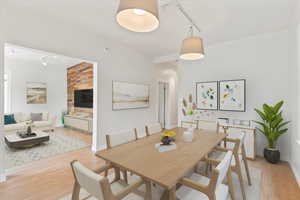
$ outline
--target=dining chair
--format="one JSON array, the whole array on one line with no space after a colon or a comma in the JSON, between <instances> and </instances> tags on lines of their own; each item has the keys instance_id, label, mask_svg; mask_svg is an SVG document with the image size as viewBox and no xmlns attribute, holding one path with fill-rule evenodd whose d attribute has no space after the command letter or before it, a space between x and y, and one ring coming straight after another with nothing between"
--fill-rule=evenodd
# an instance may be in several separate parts
<instances>
[{"instance_id":1,"label":"dining chair","mask_svg":"<svg viewBox=\"0 0 300 200\"><path fill-rule=\"evenodd\" d=\"M146 137L147 135L145 128L146 127L138 127L134 129L137 139L140 139Z\"/></svg>"},{"instance_id":2,"label":"dining chair","mask_svg":"<svg viewBox=\"0 0 300 200\"><path fill-rule=\"evenodd\" d=\"M162 128L160 123L153 123L155 124L147 125L146 124L145 129L147 136L149 136L162 131Z\"/></svg>"},{"instance_id":3,"label":"dining chair","mask_svg":"<svg viewBox=\"0 0 300 200\"><path fill-rule=\"evenodd\" d=\"M197 120L198 122L198 128L201 130L214 131L218 133L219 133L220 129L219 123L217 121L209 120Z\"/></svg>"},{"instance_id":4,"label":"dining chair","mask_svg":"<svg viewBox=\"0 0 300 200\"><path fill-rule=\"evenodd\" d=\"M108 149L124 144L137 140L137 136L136 131L135 129L129 129L129 130L114 132L113 132L106 134L106 139L107 149ZM122 174L125 182L128 183L128 179L127 170L123 169L121 169ZM108 170L105 171L105 176L109 175L108 174Z\"/></svg>"},{"instance_id":5,"label":"dining chair","mask_svg":"<svg viewBox=\"0 0 300 200\"><path fill-rule=\"evenodd\" d=\"M235 200L231 174L230 164L231 162L233 153L230 151L228 151L225 156L219 164L213 161L206 160L216 167L212 170L212 174L210 178L201 175L197 173L193 173L189 178L184 178L178 183L182 185L176 192L177 199L186 200L195 200L193 199L202 200L227 200L230 193L230 195L232 200ZM227 176L227 182L228 186L222 183Z\"/></svg>"},{"instance_id":6,"label":"dining chair","mask_svg":"<svg viewBox=\"0 0 300 200\"><path fill-rule=\"evenodd\" d=\"M78 161L72 161L71 164L72 171L75 179L72 196L72 200L79 200L80 192L81 189L84 189L89 195L83 199L87 200L92 197L94 197L100 200L119 200L123 199L130 200L140 200L144 199L151 200L151 183L143 180L139 178L134 183L125 186L117 181L110 183L107 177L103 177L98 174L113 167L110 165L106 165L96 171L93 171L84 166ZM136 194L135 191L143 185L147 186L143 197ZM117 172L115 175L117 176Z\"/></svg>"},{"instance_id":7,"label":"dining chair","mask_svg":"<svg viewBox=\"0 0 300 200\"><path fill-rule=\"evenodd\" d=\"M233 153L233 158L231 162L231 167L232 171L236 173L238 176L242 193L243 199L246 200L246 196L245 192L243 179L241 167L241 160L245 160L239 155L239 151L241 143L243 143L245 137L245 133L241 132L239 136L237 136L234 138L226 138L226 142L229 144L225 147L227 148L220 146L216 147L214 152L211 156L210 154L210 159L212 159L216 161L220 161L228 151L232 151ZM246 171L248 179L249 182L250 180L250 175L248 165L246 160L245 165Z\"/></svg>"},{"instance_id":8,"label":"dining chair","mask_svg":"<svg viewBox=\"0 0 300 200\"><path fill-rule=\"evenodd\" d=\"M198 129L198 122L196 121L181 121L181 127L184 128L188 128L192 127L193 128Z\"/></svg>"}]
</instances>

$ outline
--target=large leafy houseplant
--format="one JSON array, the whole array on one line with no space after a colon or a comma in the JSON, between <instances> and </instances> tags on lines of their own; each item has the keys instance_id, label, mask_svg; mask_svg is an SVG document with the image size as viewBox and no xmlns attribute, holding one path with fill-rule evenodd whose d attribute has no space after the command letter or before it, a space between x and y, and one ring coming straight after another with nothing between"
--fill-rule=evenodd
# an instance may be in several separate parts
<instances>
[{"instance_id":1,"label":"large leafy houseplant","mask_svg":"<svg viewBox=\"0 0 300 200\"><path fill-rule=\"evenodd\" d=\"M278 138L282 135L287 132L288 128L286 128L286 126L289 122L290 121L285 121L283 120L281 107L282 108L284 102L280 100L276 105L272 106L265 104L264 103L262 107L263 109L262 110L256 109L255 110L260 117L262 121L253 121L256 123L260 126L258 129L262 134L264 134L268 142L268 148L264 150L264 155L266 159L270 162L274 163L278 162L280 155L279 151L276 149L276 145ZM274 161L274 155L271 155L272 159L271 157L272 162L266 157L269 157L270 155L265 155L271 152L272 150L272 154L277 153L278 159L277 157Z\"/></svg>"}]
</instances>

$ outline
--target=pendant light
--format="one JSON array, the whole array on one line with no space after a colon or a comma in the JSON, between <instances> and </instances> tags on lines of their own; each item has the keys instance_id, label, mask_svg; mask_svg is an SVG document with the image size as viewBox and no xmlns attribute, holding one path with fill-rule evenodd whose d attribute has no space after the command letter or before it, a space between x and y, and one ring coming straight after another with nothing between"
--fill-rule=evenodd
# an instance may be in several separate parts
<instances>
[{"instance_id":1,"label":"pendant light","mask_svg":"<svg viewBox=\"0 0 300 200\"><path fill-rule=\"evenodd\" d=\"M180 54L180 58L184 60L198 60L204 58L203 40L199 37L195 37L193 34L193 26L191 26L190 29L190 36L186 38L183 40Z\"/></svg>"},{"instance_id":2,"label":"pendant light","mask_svg":"<svg viewBox=\"0 0 300 200\"><path fill-rule=\"evenodd\" d=\"M117 22L124 28L134 32L149 32L153 31L159 27L159 19L158 4L157 0L120 0L119 6L116 17Z\"/></svg>"}]
</instances>

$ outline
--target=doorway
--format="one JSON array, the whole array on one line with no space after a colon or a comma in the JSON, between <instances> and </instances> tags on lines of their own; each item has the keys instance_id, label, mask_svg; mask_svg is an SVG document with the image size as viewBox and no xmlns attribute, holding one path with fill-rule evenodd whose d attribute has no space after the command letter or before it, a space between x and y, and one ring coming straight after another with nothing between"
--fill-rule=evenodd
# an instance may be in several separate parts
<instances>
[{"instance_id":1,"label":"doorway","mask_svg":"<svg viewBox=\"0 0 300 200\"><path fill-rule=\"evenodd\" d=\"M25 133L28 129L29 124L34 129L33 133L40 134L48 134L50 139L34 147L19 149L15 150L13 146L6 144L5 149L6 164L7 170L12 171L11 169L28 164L32 161L43 160L56 155L62 154L81 149L88 148L94 151L97 149L97 133L98 125L97 121L98 92L97 90L98 66L96 62L66 56L11 44L5 44L4 81L4 96L5 118L13 118L13 120L4 126L4 137L13 134ZM84 97L88 101L74 102L75 94L80 101L80 97ZM74 83L83 83L78 86ZM83 77L78 77L81 72ZM72 84L72 88L68 85Z\"/></svg>"},{"instance_id":2,"label":"doorway","mask_svg":"<svg viewBox=\"0 0 300 200\"><path fill-rule=\"evenodd\" d=\"M160 125L161 123L162 128L166 128L167 114L167 99L168 87L168 83L166 82L159 82L158 91L159 95L158 96L159 100L158 113L158 118Z\"/></svg>"}]
</instances>

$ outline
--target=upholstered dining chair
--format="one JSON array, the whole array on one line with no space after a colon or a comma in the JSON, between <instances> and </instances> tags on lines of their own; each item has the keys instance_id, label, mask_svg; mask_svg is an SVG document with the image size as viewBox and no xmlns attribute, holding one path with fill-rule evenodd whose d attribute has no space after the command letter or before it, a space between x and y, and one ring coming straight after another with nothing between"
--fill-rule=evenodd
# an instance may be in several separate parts
<instances>
[{"instance_id":1,"label":"upholstered dining chair","mask_svg":"<svg viewBox=\"0 0 300 200\"><path fill-rule=\"evenodd\" d=\"M176 191L176 195L179 199L184 200L223 200L227 200L230 193L230 195L232 200L235 200L231 174L230 164L231 162L233 153L230 151L228 151L222 161L218 164L213 161L208 160L211 164L216 166L212 171L211 179L194 172L189 178L184 178L179 182L182 186ZM222 183L227 176L227 180L228 186Z\"/></svg>"},{"instance_id":2,"label":"upholstered dining chair","mask_svg":"<svg viewBox=\"0 0 300 200\"><path fill-rule=\"evenodd\" d=\"M112 132L107 134L106 135L106 141L107 149L108 149L124 144L137 140L137 137L135 129L128 129L130 130ZM127 171L125 169L121 169L123 176L125 182L128 183ZM105 176L109 175L108 174L108 170L105 171Z\"/></svg>"},{"instance_id":3,"label":"upholstered dining chair","mask_svg":"<svg viewBox=\"0 0 300 200\"><path fill-rule=\"evenodd\" d=\"M181 127L184 128L190 128L190 127L198 129L198 121L181 121Z\"/></svg>"},{"instance_id":4,"label":"upholstered dining chair","mask_svg":"<svg viewBox=\"0 0 300 200\"><path fill-rule=\"evenodd\" d=\"M76 161L71 162L71 166L75 180L72 196L72 200L79 200L80 194L80 190L84 189L88 196L83 198L86 200L93 197L97 198L99 200L119 200L123 199L130 200L140 200L144 199L151 200L151 183L146 182L139 178L133 183L125 186L117 181L109 182L108 178L100 176L99 173L100 173L111 168L113 166L106 165L95 172L82 165L79 161ZM146 185L146 192L144 193L144 197L138 195L134 193L135 191L143 185ZM115 175L118 176L117 172Z\"/></svg>"},{"instance_id":5,"label":"upholstered dining chair","mask_svg":"<svg viewBox=\"0 0 300 200\"><path fill-rule=\"evenodd\" d=\"M245 133L241 132L239 136L237 136L234 138L226 138L227 145L225 149L225 147L219 147L221 146L216 147L214 152L211 156L210 154L210 159L212 159L216 161L220 161L228 151L232 151L233 153L233 158L231 163L231 167L232 171L236 173L238 176L242 193L243 197L244 200L246 200L246 196L245 192L243 179L241 167L241 160L244 160L243 156L240 156L239 153L240 146L243 142L245 137ZM248 178L249 183L251 182L250 177L250 175L248 165L246 160L245 163L245 167Z\"/></svg>"},{"instance_id":6,"label":"upholstered dining chair","mask_svg":"<svg viewBox=\"0 0 300 200\"><path fill-rule=\"evenodd\" d=\"M219 133L220 129L219 123L217 121L209 120L197 120L198 122L198 128L201 130L214 131L218 133Z\"/></svg>"},{"instance_id":7,"label":"upholstered dining chair","mask_svg":"<svg viewBox=\"0 0 300 200\"><path fill-rule=\"evenodd\" d=\"M134 129L137 139L140 139L146 137L147 135L145 128L146 127L138 127Z\"/></svg>"},{"instance_id":8,"label":"upholstered dining chair","mask_svg":"<svg viewBox=\"0 0 300 200\"><path fill-rule=\"evenodd\" d=\"M153 123L155 124L147 125L146 124L145 129L147 136L149 136L162 131L162 128L160 123Z\"/></svg>"}]
</instances>

